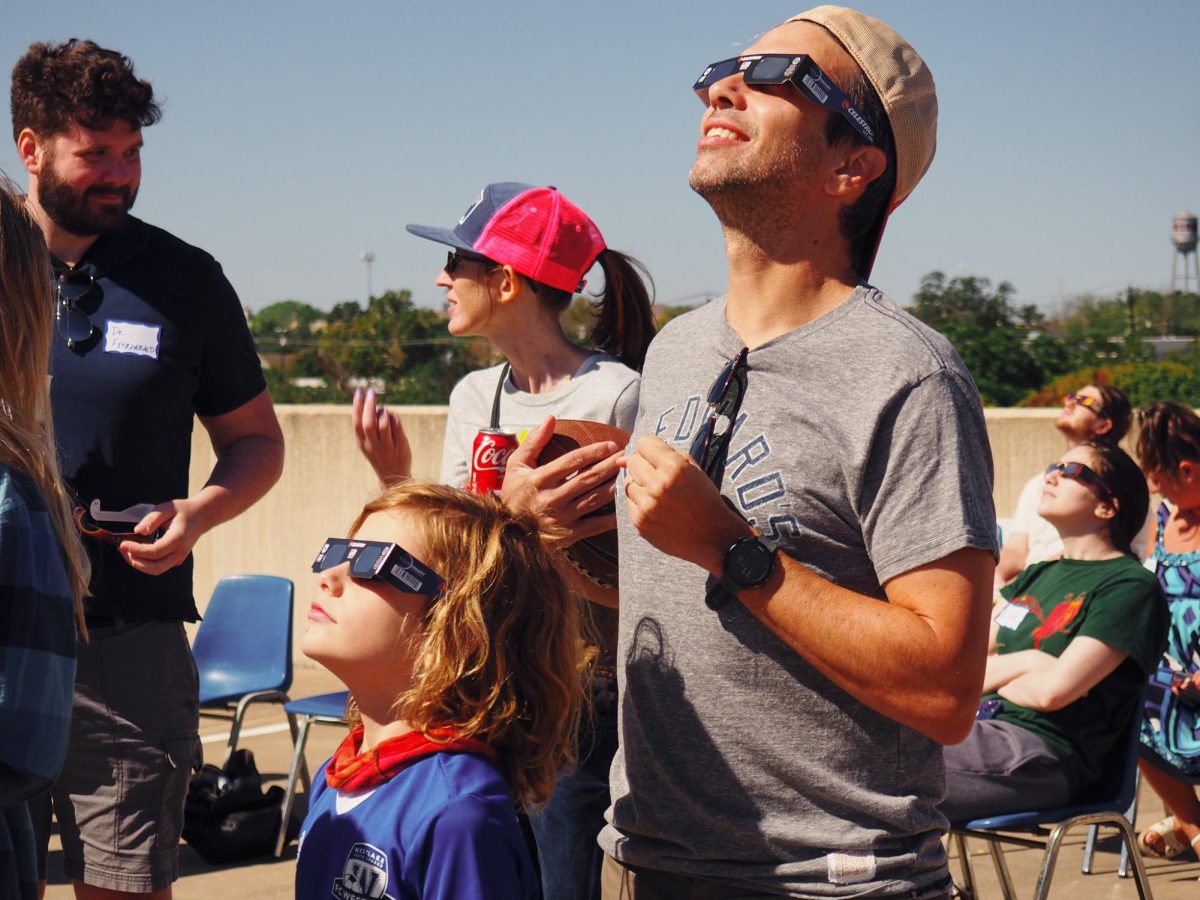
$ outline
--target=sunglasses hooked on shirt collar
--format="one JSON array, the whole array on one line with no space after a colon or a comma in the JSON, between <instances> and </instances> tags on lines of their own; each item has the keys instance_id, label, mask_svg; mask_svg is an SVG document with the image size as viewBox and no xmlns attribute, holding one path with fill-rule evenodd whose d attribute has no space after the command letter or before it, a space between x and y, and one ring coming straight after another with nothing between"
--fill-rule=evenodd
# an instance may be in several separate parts
<instances>
[{"instance_id":1,"label":"sunglasses hooked on shirt collar","mask_svg":"<svg viewBox=\"0 0 1200 900\"><path fill-rule=\"evenodd\" d=\"M1045 475L1049 475L1053 472L1057 472L1060 476L1081 482L1095 489L1101 500L1109 501L1113 500L1113 492L1107 481L1097 474L1086 465L1076 462L1057 462L1051 464L1046 470Z\"/></svg>"},{"instance_id":2,"label":"sunglasses hooked on shirt collar","mask_svg":"<svg viewBox=\"0 0 1200 900\"><path fill-rule=\"evenodd\" d=\"M743 347L736 356L723 367L710 387L706 400L709 407L709 414L704 423L697 432L689 451L690 456L719 489L722 483L728 452L728 447L746 389L748 348Z\"/></svg>"},{"instance_id":3,"label":"sunglasses hooked on shirt collar","mask_svg":"<svg viewBox=\"0 0 1200 900\"><path fill-rule=\"evenodd\" d=\"M66 340L69 347L88 340L95 329L88 315L77 307L77 303L89 294L95 286L95 279L90 273L74 270L57 271L53 283L56 297L55 314L56 325L59 335Z\"/></svg>"},{"instance_id":4,"label":"sunglasses hooked on shirt collar","mask_svg":"<svg viewBox=\"0 0 1200 900\"><path fill-rule=\"evenodd\" d=\"M811 57L801 54L758 54L731 58L711 63L693 84L693 89L704 103L708 104L708 89L717 82L734 74L742 74L744 82L749 86L792 84L810 101L842 116L869 145L876 143L871 127L845 92L824 73Z\"/></svg>"},{"instance_id":5,"label":"sunglasses hooked on shirt collar","mask_svg":"<svg viewBox=\"0 0 1200 900\"><path fill-rule=\"evenodd\" d=\"M312 572L318 573L348 562L350 577L365 581L381 581L403 592L436 598L445 591L445 583L441 576L395 543L328 537L312 564Z\"/></svg>"}]
</instances>

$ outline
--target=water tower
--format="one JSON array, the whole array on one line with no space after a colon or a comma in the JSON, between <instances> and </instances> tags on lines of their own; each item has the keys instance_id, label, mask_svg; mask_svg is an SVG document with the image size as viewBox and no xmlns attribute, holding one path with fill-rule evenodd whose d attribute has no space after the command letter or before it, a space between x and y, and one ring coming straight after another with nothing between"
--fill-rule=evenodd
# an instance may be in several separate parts
<instances>
[{"instance_id":1,"label":"water tower","mask_svg":"<svg viewBox=\"0 0 1200 900\"><path fill-rule=\"evenodd\" d=\"M1187 293L1192 272L1196 275L1196 288L1200 291L1200 263L1196 255L1198 241L1197 224L1197 216L1193 213L1184 211L1173 216L1172 241L1175 251L1172 264L1171 290L1175 290L1177 285L1176 268L1181 256L1183 261L1183 271L1182 275L1183 291ZM1192 261L1192 271L1188 267L1189 254Z\"/></svg>"}]
</instances>

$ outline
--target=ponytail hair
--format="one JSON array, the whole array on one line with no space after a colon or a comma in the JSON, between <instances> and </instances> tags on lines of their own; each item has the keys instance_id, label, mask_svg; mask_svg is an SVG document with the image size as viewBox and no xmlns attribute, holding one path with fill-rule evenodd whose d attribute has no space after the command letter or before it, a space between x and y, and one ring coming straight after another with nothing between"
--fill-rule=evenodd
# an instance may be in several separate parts
<instances>
[{"instance_id":1,"label":"ponytail hair","mask_svg":"<svg viewBox=\"0 0 1200 900\"><path fill-rule=\"evenodd\" d=\"M589 336L589 344L615 357L628 367L636 371L641 371L649 345L655 334L656 327L651 305L652 278L644 265L629 255L610 249L604 249L597 258L605 277L605 287L597 302L593 303L597 321Z\"/></svg>"},{"instance_id":2,"label":"ponytail hair","mask_svg":"<svg viewBox=\"0 0 1200 900\"><path fill-rule=\"evenodd\" d=\"M641 372L647 350L656 330L652 306L653 281L644 264L627 254L607 248L600 252L596 259L604 274L605 288L590 305L596 321L587 338L587 346L613 356L630 369ZM525 277L531 288L547 303L561 314L569 307L574 294Z\"/></svg>"},{"instance_id":3,"label":"ponytail hair","mask_svg":"<svg viewBox=\"0 0 1200 900\"><path fill-rule=\"evenodd\" d=\"M1109 502L1115 509L1115 515L1109 521L1109 536L1112 543L1120 552L1127 554L1132 552L1131 543L1145 522L1149 504L1149 491L1144 475L1136 462L1116 444L1105 440L1092 440L1085 444L1095 456L1094 472L1110 485L1112 492Z\"/></svg>"}]
</instances>

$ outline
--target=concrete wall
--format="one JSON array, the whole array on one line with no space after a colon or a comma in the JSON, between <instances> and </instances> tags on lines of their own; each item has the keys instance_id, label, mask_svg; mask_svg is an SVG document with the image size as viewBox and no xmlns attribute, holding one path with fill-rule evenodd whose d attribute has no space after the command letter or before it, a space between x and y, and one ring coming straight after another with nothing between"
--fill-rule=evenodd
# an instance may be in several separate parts
<instances>
[{"instance_id":1,"label":"concrete wall","mask_svg":"<svg viewBox=\"0 0 1200 900\"><path fill-rule=\"evenodd\" d=\"M343 535L361 508L378 488L374 475L355 447L348 406L325 405L277 406L286 442L285 468L281 480L264 499L242 516L211 531L195 549L195 586L197 601L202 612L215 583L224 575L239 573L267 573L291 578L296 586L296 635L302 631L312 589L311 562L326 536ZM1010 517L1024 482L1063 452L1063 441L1052 425L1059 410L988 409L986 415L995 468L994 498L1000 517ZM403 422L414 452L414 476L434 481L439 475L446 408L429 406L395 407ZM198 424L193 436L192 487L201 486L214 464L206 433Z\"/></svg>"}]
</instances>

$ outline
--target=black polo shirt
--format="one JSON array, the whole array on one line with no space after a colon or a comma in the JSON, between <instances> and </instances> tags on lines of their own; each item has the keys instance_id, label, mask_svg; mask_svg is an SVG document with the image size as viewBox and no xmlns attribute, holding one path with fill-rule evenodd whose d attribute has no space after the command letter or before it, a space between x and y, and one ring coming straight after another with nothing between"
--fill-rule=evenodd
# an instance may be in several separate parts
<instances>
[{"instance_id":1,"label":"black polo shirt","mask_svg":"<svg viewBox=\"0 0 1200 900\"><path fill-rule=\"evenodd\" d=\"M187 497L193 414L216 417L239 408L264 390L265 382L239 299L213 257L164 231L130 216L118 232L98 238L76 268L95 277L95 286L76 304L93 322L92 337L71 347L56 334L51 361L53 418L64 475L81 506L98 498L105 511ZM84 537L94 567L88 613L144 620L198 620L192 589L192 559L157 577L131 569L113 546Z\"/></svg>"}]
</instances>

